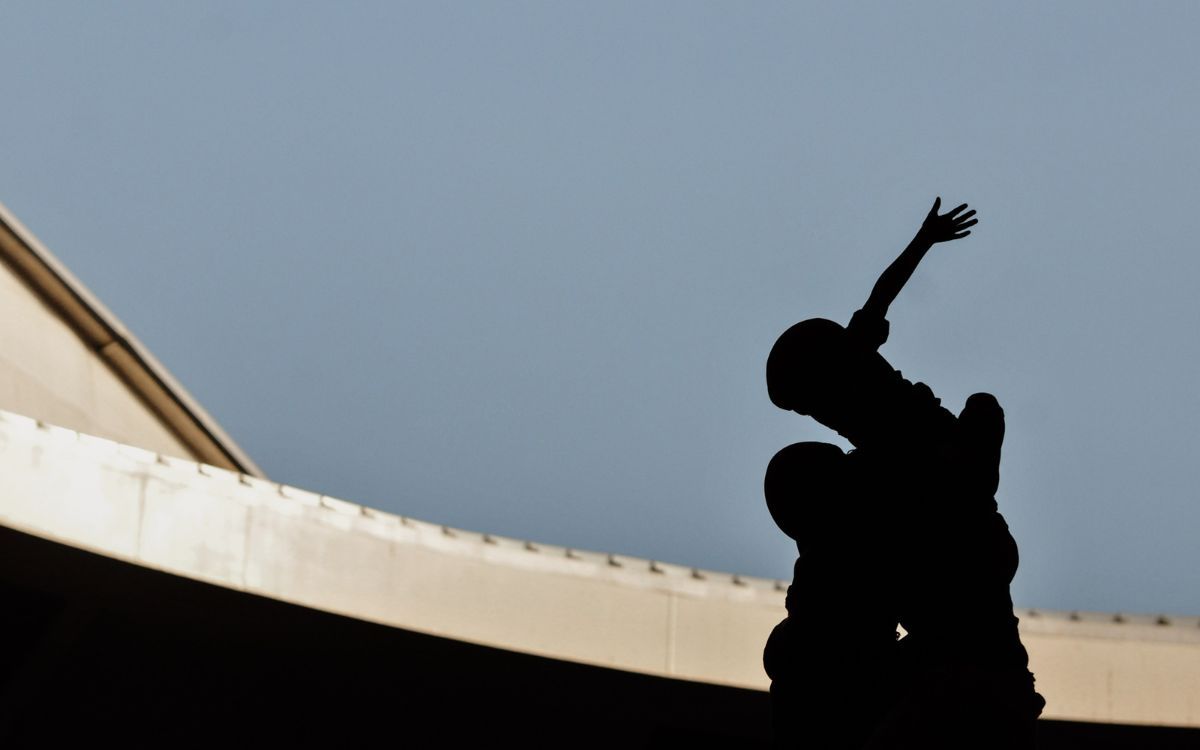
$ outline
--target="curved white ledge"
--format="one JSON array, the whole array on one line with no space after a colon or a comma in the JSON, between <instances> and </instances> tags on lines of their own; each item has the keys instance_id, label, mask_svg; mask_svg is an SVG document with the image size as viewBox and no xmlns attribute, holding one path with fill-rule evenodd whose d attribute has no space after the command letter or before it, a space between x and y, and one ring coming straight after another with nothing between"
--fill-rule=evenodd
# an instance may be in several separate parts
<instances>
[{"instance_id":1,"label":"curved white ledge","mask_svg":"<svg viewBox=\"0 0 1200 750\"><path fill-rule=\"evenodd\" d=\"M0 525L159 570L297 604L406 629L565 660L719 684L766 689L760 652L770 630L783 616L784 583L622 556L522 541L430 524L235 472L162 455L0 412ZM1039 689L1048 699L1046 718L1200 727L1200 618L1026 611L1017 611Z\"/></svg>"}]
</instances>

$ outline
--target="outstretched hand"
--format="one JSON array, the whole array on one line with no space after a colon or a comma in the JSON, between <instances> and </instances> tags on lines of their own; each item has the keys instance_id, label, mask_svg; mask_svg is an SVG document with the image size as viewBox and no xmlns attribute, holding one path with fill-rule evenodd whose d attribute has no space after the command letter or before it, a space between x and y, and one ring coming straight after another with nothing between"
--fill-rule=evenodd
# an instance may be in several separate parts
<instances>
[{"instance_id":1,"label":"outstretched hand","mask_svg":"<svg viewBox=\"0 0 1200 750\"><path fill-rule=\"evenodd\" d=\"M969 227L976 224L978 220L972 218L976 213L974 209L961 213L967 208L967 204L962 204L946 214L938 215L937 211L940 207L940 197L937 197L917 235L931 245L965 237L970 234Z\"/></svg>"}]
</instances>

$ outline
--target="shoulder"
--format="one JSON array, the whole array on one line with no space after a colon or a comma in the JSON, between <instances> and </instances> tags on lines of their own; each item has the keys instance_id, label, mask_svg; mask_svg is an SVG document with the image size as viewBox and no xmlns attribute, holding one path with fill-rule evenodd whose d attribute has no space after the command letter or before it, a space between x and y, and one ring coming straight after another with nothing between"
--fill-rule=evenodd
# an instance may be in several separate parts
<instances>
[{"instance_id":1,"label":"shoulder","mask_svg":"<svg viewBox=\"0 0 1200 750\"><path fill-rule=\"evenodd\" d=\"M873 350L880 348L888 340L889 330L889 324L885 317L869 312L865 309L860 309L854 313L847 328L847 332L864 346Z\"/></svg>"}]
</instances>

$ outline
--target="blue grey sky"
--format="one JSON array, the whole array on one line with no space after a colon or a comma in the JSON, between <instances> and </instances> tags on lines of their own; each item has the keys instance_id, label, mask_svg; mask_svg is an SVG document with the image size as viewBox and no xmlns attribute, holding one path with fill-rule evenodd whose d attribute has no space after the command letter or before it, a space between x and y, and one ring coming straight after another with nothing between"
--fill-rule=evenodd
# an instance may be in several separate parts
<instances>
[{"instance_id":1,"label":"blue grey sky","mask_svg":"<svg viewBox=\"0 0 1200 750\"><path fill-rule=\"evenodd\" d=\"M886 355L909 378L926 382L955 411L972 391L993 391L1006 409L1008 424L999 501L1022 550L1014 596L1019 606L1200 614L1200 512L1196 492L1200 419L1198 316L1200 164L1199 6L1193 3L751 3L42 3L6 6L0 60L0 198L128 325L273 478L435 523L787 580L795 549L772 524L761 497L761 475L774 450L797 440L837 437L767 401L764 360L777 334L805 316L849 320L881 270L910 239L935 195L978 208L980 223L969 239L935 248L893 309Z\"/></svg>"}]
</instances>

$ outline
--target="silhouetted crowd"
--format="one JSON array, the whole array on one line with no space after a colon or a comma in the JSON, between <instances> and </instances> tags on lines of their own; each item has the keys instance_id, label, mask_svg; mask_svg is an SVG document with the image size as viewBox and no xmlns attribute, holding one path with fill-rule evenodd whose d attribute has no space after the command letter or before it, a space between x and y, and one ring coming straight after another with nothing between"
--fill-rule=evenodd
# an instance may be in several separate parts
<instances>
[{"instance_id":1,"label":"silhouetted crowd","mask_svg":"<svg viewBox=\"0 0 1200 750\"><path fill-rule=\"evenodd\" d=\"M786 600L787 616L773 631L764 650L764 665L770 678L774 730L778 746L812 748L1031 748L1044 700L1036 693L1008 589L1018 564L1017 547L995 502L1005 415L995 397L981 392L970 397L957 416L943 406L928 386L904 379L877 351L888 338L887 309L934 244L965 237L976 220L964 204L940 216L938 199L911 243L880 277L867 302L844 327L826 319L810 319L792 326L776 342L767 361L767 388L774 405L812 418L843 436L855 448L847 453L828 443L802 442L780 449L768 466L763 489L774 521L796 542L799 554Z\"/></svg>"}]
</instances>

